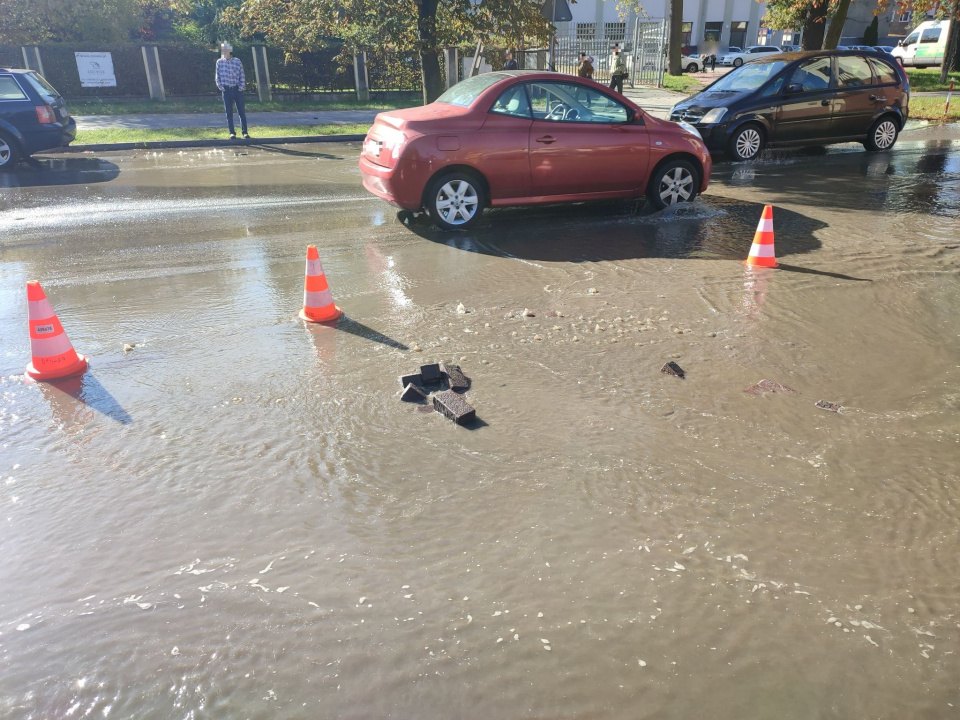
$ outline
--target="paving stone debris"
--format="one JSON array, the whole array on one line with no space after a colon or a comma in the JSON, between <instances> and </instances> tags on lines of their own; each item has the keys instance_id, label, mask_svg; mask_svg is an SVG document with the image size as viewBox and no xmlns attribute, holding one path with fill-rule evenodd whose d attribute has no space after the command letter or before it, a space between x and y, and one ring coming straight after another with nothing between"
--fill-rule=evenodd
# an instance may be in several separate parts
<instances>
[{"instance_id":1,"label":"paving stone debris","mask_svg":"<svg viewBox=\"0 0 960 720\"><path fill-rule=\"evenodd\" d=\"M462 396L450 390L446 390L435 394L433 398L434 409L457 424L462 425L476 418L475 409L466 402Z\"/></svg>"},{"instance_id":2,"label":"paving stone debris","mask_svg":"<svg viewBox=\"0 0 960 720\"><path fill-rule=\"evenodd\" d=\"M420 369L420 374L422 377L423 384L428 384L440 382L442 378L439 364L435 363L433 364L423 365Z\"/></svg>"},{"instance_id":3,"label":"paving stone debris","mask_svg":"<svg viewBox=\"0 0 960 720\"><path fill-rule=\"evenodd\" d=\"M826 410L831 412L840 413L843 409L841 405L824 400L820 400L815 403L816 407L821 409Z\"/></svg>"},{"instance_id":4,"label":"paving stone debris","mask_svg":"<svg viewBox=\"0 0 960 720\"><path fill-rule=\"evenodd\" d=\"M416 373L407 374L399 376L399 380L402 387L406 388L407 385L412 384L420 386L424 384L421 374L418 372Z\"/></svg>"},{"instance_id":5,"label":"paving stone debris","mask_svg":"<svg viewBox=\"0 0 960 720\"><path fill-rule=\"evenodd\" d=\"M415 384L411 383L406 385L401 395L401 400L408 402L425 402L428 398L427 393Z\"/></svg>"},{"instance_id":6,"label":"paving stone debris","mask_svg":"<svg viewBox=\"0 0 960 720\"><path fill-rule=\"evenodd\" d=\"M745 392L756 395L760 395L764 392L769 392L791 394L795 394L798 392L791 388L774 381L764 379L759 382L745 389Z\"/></svg>"},{"instance_id":7,"label":"paving stone debris","mask_svg":"<svg viewBox=\"0 0 960 720\"><path fill-rule=\"evenodd\" d=\"M665 364L660 370L660 372L678 377L682 379L685 378L685 373L675 362L671 361Z\"/></svg>"},{"instance_id":8,"label":"paving stone debris","mask_svg":"<svg viewBox=\"0 0 960 720\"><path fill-rule=\"evenodd\" d=\"M462 372L460 366L443 364L442 371L446 378L450 389L453 390L465 390L469 388L469 381Z\"/></svg>"}]
</instances>

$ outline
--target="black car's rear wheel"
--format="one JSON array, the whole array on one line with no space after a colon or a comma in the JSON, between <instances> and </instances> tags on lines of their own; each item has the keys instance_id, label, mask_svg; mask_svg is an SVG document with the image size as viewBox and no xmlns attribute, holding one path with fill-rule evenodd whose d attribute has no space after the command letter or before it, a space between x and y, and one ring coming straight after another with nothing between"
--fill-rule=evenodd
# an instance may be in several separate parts
<instances>
[{"instance_id":1,"label":"black car's rear wheel","mask_svg":"<svg viewBox=\"0 0 960 720\"><path fill-rule=\"evenodd\" d=\"M11 170L16 166L20 159L21 154L17 143L7 134L0 132L0 171L6 171Z\"/></svg>"},{"instance_id":2,"label":"black car's rear wheel","mask_svg":"<svg viewBox=\"0 0 960 720\"><path fill-rule=\"evenodd\" d=\"M675 159L665 163L654 172L648 183L647 194L649 201L659 210L685 202L693 202L699 190L699 175L691 163L685 160Z\"/></svg>"},{"instance_id":3,"label":"black car's rear wheel","mask_svg":"<svg viewBox=\"0 0 960 720\"><path fill-rule=\"evenodd\" d=\"M898 137L899 129L898 125L895 119L888 115L878 119L871 128L867 139L864 143L865 148L870 151L879 151L888 150L893 147Z\"/></svg>"},{"instance_id":4,"label":"black car's rear wheel","mask_svg":"<svg viewBox=\"0 0 960 720\"><path fill-rule=\"evenodd\" d=\"M752 160L759 156L763 149L765 144L764 134L761 128L754 124L746 124L738 129L730 139L728 146L728 152L733 159L740 161Z\"/></svg>"}]
</instances>

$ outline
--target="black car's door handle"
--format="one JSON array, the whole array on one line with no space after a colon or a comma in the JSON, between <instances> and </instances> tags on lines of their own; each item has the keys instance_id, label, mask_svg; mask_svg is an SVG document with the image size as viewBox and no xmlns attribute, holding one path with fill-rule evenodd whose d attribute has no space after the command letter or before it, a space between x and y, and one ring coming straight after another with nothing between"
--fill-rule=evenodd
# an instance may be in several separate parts
<instances>
[{"instance_id":1,"label":"black car's door handle","mask_svg":"<svg viewBox=\"0 0 960 720\"><path fill-rule=\"evenodd\" d=\"M547 144L552 144L557 140L553 137L548 135L536 139L536 142Z\"/></svg>"},{"instance_id":2,"label":"black car's door handle","mask_svg":"<svg viewBox=\"0 0 960 720\"><path fill-rule=\"evenodd\" d=\"M870 94L869 99L872 101L879 101L886 102L886 97L883 96L871 95Z\"/></svg>"},{"instance_id":3,"label":"black car's door handle","mask_svg":"<svg viewBox=\"0 0 960 720\"><path fill-rule=\"evenodd\" d=\"M826 106L830 105L830 100L826 99L821 100L821 106Z\"/></svg>"}]
</instances>

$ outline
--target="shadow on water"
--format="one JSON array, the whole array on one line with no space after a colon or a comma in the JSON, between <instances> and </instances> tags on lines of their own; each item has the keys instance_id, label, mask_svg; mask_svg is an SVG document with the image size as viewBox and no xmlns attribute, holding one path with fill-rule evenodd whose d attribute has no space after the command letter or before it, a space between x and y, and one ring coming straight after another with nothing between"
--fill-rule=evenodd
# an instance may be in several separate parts
<instances>
[{"instance_id":1,"label":"shadow on water","mask_svg":"<svg viewBox=\"0 0 960 720\"><path fill-rule=\"evenodd\" d=\"M342 156L333 155L328 153L304 151L305 150L296 150L286 147L282 147L273 145L259 144L253 143L245 147L256 149L261 151L281 154L300 157L306 157L333 160L344 160Z\"/></svg>"},{"instance_id":2,"label":"shadow on water","mask_svg":"<svg viewBox=\"0 0 960 720\"><path fill-rule=\"evenodd\" d=\"M838 273L818 270L797 266L789 265L782 263L778 263L778 269L783 271L807 274L811 274L845 280L864 282L873 282L873 280L866 278L860 278Z\"/></svg>"},{"instance_id":3,"label":"shadow on water","mask_svg":"<svg viewBox=\"0 0 960 720\"><path fill-rule=\"evenodd\" d=\"M66 378L40 383L44 396L50 401L54 414L59 422L67 424L73 420L79 408L88 407L124 425L132 424L133 419L110 393L91 373L87 372L82 376Z\"/></svg>"},{"instance_id":4,"label":"shadow on water","mask_svg":"<svg viewBox=\"0 0 960 720\"><path fill-rule=\"evenodd\" d=\"M107 182L116 178L121 171L115 163L91 157L70 157L62 158L32 157L11 172L0 173L0 186L9 188L24 187L58 186Z\"/></svg>"},{"instance_id":5,"label":"shadow on water","mask_svg":"<svg viewBox=\"0 0 960 720\"><path fill-rule=\"evenodd\" d=\"M466 232L443 232L425 218L400 216L400 222L422 238L457 249L495 256L550 262L591 262L647 258L743 260L747 256L763 208L762 204L708 195L691 206L649 214L635 202L607 202L501 209L487 213L476 227ZM776 208L775 214L776 247L778 256L805 254L820 249L822 244L815 236L827 224L792 211Z\"/></svg>"},{"instance_id":6,"label":"shadow on water","mask_svg":"<svg viewBox=\"0 0 960 720\"><path fill-rule=\"evenodd\" d=\"M318 328L318 333L322 333L333 329L347 333L400 350L409 350L408 346L385 335L344 314L336 322L326 323L304 323L309 328Z\"/></svg>"}]
</instances>

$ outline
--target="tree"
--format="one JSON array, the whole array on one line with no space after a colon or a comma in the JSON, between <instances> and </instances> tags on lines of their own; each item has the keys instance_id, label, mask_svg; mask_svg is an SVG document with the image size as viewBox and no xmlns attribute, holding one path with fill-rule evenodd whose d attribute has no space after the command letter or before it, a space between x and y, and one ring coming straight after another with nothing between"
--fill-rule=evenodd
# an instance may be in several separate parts
<instances>
[{"instance_id":1,"label":"tree","mask_svg":"<svg viewBox=\"0 0 960 720\"><path fill-rule=\"evenodd\" d=\"M822 48L826 21L830 10L829 0L767 0L765 22L768 28L782 30L792 29L803 26L802 46L804 50L818 50Z\"/></svg>"},{"instance_id":2,"label":"tree","mask_svg":"<svg viewBox=\"0 0 960 720\"><path fill-rule=\"evenodd\" d=\"M823 42L823 49L836 49L842 36L843 29L845 24L851 0L836 0L829 27Z\"/></svg>"},{"instance_id":3,"label":"tree","mask_svg":"<svg viewBox=\"0 0 960 720\"><path fill-rule=\"evenodd\" d=\"M670 17L668 51L668 74L676 76L680 75L682 71L682 46L683 0L670 0Z\"/></svg>"},{"instance_id":4,"label":"tree","mask_svg":"<svg viewBox=\"0 0 960 720\"><path fill-rule=\"evenodd\" d=\"M879 17L874 15L872 22L864 32L863 39L863 44L869 46L877 46L879 39Z\"/></svg>"},{"instance_id":5,"label":"tree","mask_svg":"<svg viewBox=\"0 0 960 720\"><path fill-rule=\"evenodd\" d=\"M264 37L291 53L324 47L333 38L337 38L349 52L391 50L418 53L421 62L424 102L432 102L444 90L440 68L440 52L443 47L473 44L480 38L489 44L491 37L512 47L533 43L543 44L549 39L551 26L540 13L541 0L483 0L476 5L469 0L290 0L245 0L237 12L224 12L225 21L235 22L243 34L262 33Z\"/></svg>"}]
</instances>

